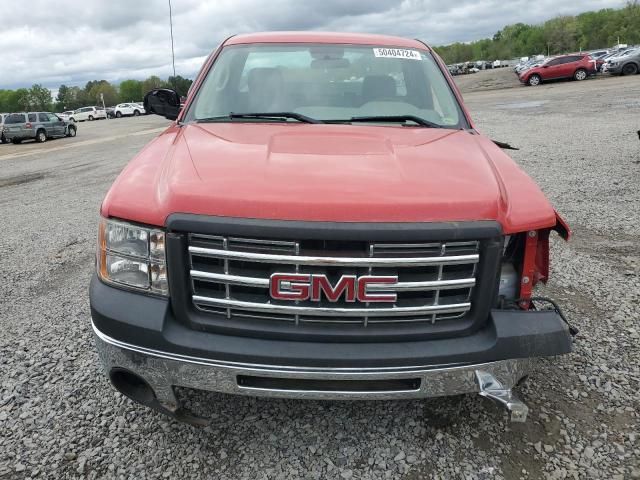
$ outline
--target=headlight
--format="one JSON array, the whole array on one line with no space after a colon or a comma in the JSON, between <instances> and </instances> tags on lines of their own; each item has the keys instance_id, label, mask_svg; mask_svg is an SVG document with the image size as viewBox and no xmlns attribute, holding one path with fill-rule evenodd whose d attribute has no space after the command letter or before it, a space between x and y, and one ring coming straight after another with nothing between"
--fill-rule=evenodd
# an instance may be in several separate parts
<instances>
[{"instance_id":1,"label":"headlight","mask_svg":"<svg viewBox=\"0 0 640 480\"><path fill-rule=\"evenodd\" d=\"M146 228L120 221L101 219L99 226L97 261L98 276L105 282L155 294L168 295L168 286L165 253L165 235L162 230Z\"/></svg>"}]
</instances>

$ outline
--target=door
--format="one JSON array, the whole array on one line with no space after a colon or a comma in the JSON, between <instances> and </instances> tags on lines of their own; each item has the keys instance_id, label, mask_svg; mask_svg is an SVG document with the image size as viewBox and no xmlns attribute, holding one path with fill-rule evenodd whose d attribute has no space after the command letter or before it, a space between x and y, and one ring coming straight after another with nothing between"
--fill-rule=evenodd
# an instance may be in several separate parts
<instances>
[{"instance_id":1,"label":"door","mask_svg":"<svg viewBox=\"0 0 640 480\"><path fill-rule=\"evenodd\" d=\"M52 127L53 135L58 137L65 135L65 122L54 114L50 113L48 114Z\"/></svg>"},{"instance_id":2,"label":"door","mask_svg":"<svg viewBox=\"0 0 640 480\"><path fill-rule=\"evenodd\" d=\"M562 65L565 57L553 59L544 64L541 70L542 75L544 79L552 79L561 78L562 74Z\"/></svg>"},{"instance_id":3,"label":"door","mask_svg":"<svg viewBox=\"0 0 640 480\"><path fill-rule=\"evenodd\" d=\"M574 73L578 66L578 61L583 57L570 56L564 58L562 63L560 67L559 75L560 76L556 78L569 78L573 77Z\"/></svg>"},{"instance_id":4,"label":"door","mask_svg":"<svg viewBox=\"0 0 640 480\"><path fill-rule=\"evenodd\" d=\"M51 121L47 113L38 113L38 128L43 127L45 130L47 138L54 136L54 130L55 126Z\"/></svg>"}]
</instances>

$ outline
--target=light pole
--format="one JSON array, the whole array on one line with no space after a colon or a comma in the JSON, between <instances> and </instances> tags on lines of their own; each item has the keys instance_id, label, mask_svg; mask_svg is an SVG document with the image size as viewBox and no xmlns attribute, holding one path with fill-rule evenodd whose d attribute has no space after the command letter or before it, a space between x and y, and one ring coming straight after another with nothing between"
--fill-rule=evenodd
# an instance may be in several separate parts
<instances>
[{"instance_id":1,"label":"light pole","mask_svg":"<svg viewBox=\"0 0 640 480\"><path fill-rule=\"evenodd\" d=\"M168 0L169 6L169 12L170 28L171 44L172 56L173 76L173 80L174 88L176 88L176 73L175 64L174 41L173 35L172 18L172 9L171 0Z\"/></svg>"}]
</instances>

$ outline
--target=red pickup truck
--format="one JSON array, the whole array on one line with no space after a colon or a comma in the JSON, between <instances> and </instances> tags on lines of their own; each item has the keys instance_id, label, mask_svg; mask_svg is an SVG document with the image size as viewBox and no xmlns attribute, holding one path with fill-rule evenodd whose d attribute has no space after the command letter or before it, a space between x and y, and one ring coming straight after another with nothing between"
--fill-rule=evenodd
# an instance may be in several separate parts
<instances>
[{"instance_id":1,"label":"red pickup truck","mask_svg":"<svg viewBox=\"0 0 640 480\"><path fill-rule=\"evenodd\" d=\"M528 410L511 389L531 370L536 358L569 353L572 345L570 330L559 309L538 310L531 289L549 274L549 234L554 230L567 240L569 229L532 180L496 144L477 131L443 62L431 48L419 41L387 36L296 32L237 35L226 40L206 61L183 106L174 90L154 90L145 97L145 110L176 121L132 160L113 184L101 207L96 273L90 288L92 323L100 358L114 387L134 400L192 424L204 421L183 408L176 396L175 387L235 394L322 399L401 399L477 393L505 405L514 421L524 421Z\"/></svg>"}]
</instances>

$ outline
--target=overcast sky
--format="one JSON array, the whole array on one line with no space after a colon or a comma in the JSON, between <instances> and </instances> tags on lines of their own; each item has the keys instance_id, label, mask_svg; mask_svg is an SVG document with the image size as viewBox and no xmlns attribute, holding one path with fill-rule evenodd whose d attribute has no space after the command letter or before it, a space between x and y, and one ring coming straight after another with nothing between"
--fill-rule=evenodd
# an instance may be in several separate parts
<instances>
[{"instance_id":1,"label":"overcast sky","mask_svg":"<svg viewBox=\"0 0 640 480\"><path fill-rule=\"evenodd\" d=\"M422 39L432 45L474 40L491 36L504 25L518 22L538 23L560 14L573 14L588 10L623 6L626 0L461 0L445 2L433 0L172 0L177 74L190 78L197 72L205 57L225 38L234 33L275 30L309 30L375 32ZM169 33L168 0L2 0L0 18L0 88L14 88L39 83L56 90L60 84L81 85L92 79L105 79L116 82L129 78L143 79L152 74L166 77L171 74L171 47Z\"/></svg>"}]
</instances>

